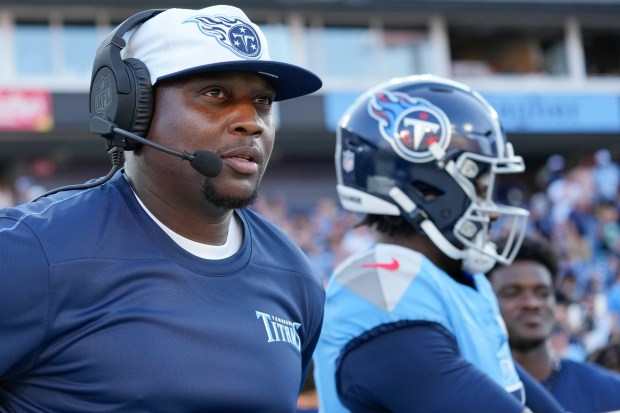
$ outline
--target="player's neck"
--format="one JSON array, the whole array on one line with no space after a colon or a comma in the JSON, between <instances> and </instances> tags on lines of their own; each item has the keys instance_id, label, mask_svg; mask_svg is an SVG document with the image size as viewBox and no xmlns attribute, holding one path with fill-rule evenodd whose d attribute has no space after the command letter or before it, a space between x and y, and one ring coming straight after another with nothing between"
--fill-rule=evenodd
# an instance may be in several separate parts
<instances>
[{"instance_id":1,"label":"player's neck","mask_svg":"<svg viewBox=\"0 0 620 413\"><path fill-rule=\"evenodd\" d=\"M524 351L522 351L513 348L512 351L513 356L517 362L537 380L540 381L546 380L554 372L554 367L557 363L558 359L547 345L547 342Z\"/></svg>"},{"instance_id":2,"label":"player's neck","mask_svg":"<svg viewBox=\"0 0 620 413\"><path fill-rule=\"evenodd\" d=\"M416 234L405 236L387 236L389 235L379 233L376 238L378 242L399 245L416 251L428 258L431 262L451 276L461 276L461 261L454 260L447 256L426 236L421 234Z\"/></svg>"}]
</instances>

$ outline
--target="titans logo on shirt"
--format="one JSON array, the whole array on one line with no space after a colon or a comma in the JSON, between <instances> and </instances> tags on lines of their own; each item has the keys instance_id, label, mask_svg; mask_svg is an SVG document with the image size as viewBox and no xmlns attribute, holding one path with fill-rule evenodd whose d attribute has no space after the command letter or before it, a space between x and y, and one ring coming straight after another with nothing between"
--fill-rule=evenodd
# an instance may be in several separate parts
<instances>
[{"instance_id":1,"label":"titans logo on shirt","mask_svg":"<svg viewBox=\"0 0 620 413\"><path fill-rule=\"evenodd\" d=\"M449 145L451 133L450 122L444 112L424 99L414 98L405 93L383 90L375 93L368 103L368 113L378 121L378 127L384 139L388 141L396 153L405 159L414 162L426 162L434 158L429 148L431 142L436 141L444 149Z\"/></svg>"},{"instance_id":2,"label":"titans logo on shirt","mask_svg":"<svg viewBox=\"0 0 620 413\"><path fill-rule=\"evenodd\" d=\"M252 27L241 19L222 16L195 16L184 22L196 22L198 27L202 33L213 37L223 46L227 48L237 55L244 58L256 58L260 56L262 52L260 40L258 35Z\"/></svg>"},{"instance_id":3,"label":"titans logo on shirt","mask_svg":"<svg viewBox=\"0 0 620 413\"><path fill-rule=\"evenodd\" d=\"M301 324L296 322L292 322L269 314L258 311L256 311L256 315L257 319L261 319L263 321L267 336L268 343L277 342L287 342L296 347L299 352L301 349L301 340L297 332Z\"/></svg>"}]
</instances>

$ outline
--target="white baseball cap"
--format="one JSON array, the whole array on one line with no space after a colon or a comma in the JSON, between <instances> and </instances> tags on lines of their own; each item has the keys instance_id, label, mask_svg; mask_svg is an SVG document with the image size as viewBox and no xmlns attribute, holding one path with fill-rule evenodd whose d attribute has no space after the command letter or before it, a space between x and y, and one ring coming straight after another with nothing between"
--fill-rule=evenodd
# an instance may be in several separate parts
<instances>
[{"instance_id":1,"label":"white baseball cap","mask_svg":"<svg viewBox=\"0 0 620 413\"><path fill-rule=\"evenodd\" d=\"M218 5L196 10L172 8L161 12L140 25L130 37L125 48L121 51L123 59L135 58L143 62L148 69L153 85L164 79L208 71L249 71L264 75L275 85L277 101L303 96L317 91L322 85L321 79L313 73L296 65L271 60L266 39L260 28L249 20L243 11L236 7L225 5Z\"/></svg>"}]
</instances>

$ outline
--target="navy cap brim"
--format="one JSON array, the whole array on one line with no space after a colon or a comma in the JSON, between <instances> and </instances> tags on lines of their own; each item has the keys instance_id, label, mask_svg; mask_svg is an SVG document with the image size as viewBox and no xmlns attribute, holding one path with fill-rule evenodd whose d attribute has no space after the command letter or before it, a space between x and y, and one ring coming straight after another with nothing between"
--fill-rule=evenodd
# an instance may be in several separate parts
<instances>
[{"instance_id":1,"label":"navy cap brim","mask_svg":"<svg viewBox=\"0 0 620 413\"><path fill-rule=\"evenodd\" d=\"M230 62L220 62L191 68L163 76L158 78L157 82L167 79L200 73L219 71L243 71L256 73L264 76L276 87L276 92L275 101L281 101L310 94L318 90L322 87L322 81L317 75L301 67L287 63L270 61L232 61Z\"/></svg>"}]
</instances>

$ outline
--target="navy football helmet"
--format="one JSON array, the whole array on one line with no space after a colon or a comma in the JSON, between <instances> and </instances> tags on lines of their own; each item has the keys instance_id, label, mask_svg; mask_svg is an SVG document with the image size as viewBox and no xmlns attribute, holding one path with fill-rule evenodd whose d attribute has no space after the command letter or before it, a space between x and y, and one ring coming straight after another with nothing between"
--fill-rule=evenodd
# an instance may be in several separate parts
<instances>
[{"instance_id":1,"label":"navy football helmet","mask_svg":"<svg viewBox=\"0 0 620 413\"><path fill-rule=\"evenodd\" d=\"M503 132L497 113L483 97L465 85L449 80L429 75L396 78L372 88L357 99L342 117L338 126L335 159L339 197L344 209L370 214L402 216L415 228L427 235L442 252L453 259L462 260L462 269L470 273L487 272L497 263L508 264L513 260L525 234L528 212L521 208L496 204L493 199L496 174L519 173L525 170L523 159L515 155ZM501 218L503 235L508 241L500 252L490 238L490 226L497 218Z\"/></svg>"}]
</instances>

